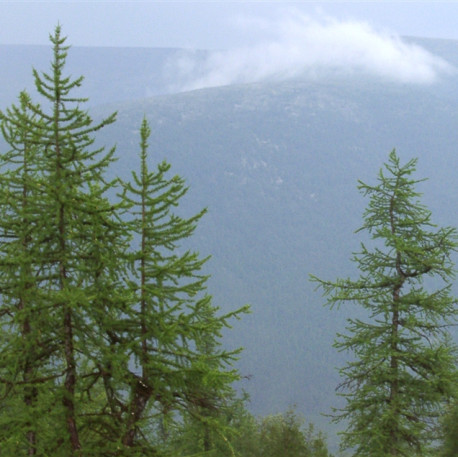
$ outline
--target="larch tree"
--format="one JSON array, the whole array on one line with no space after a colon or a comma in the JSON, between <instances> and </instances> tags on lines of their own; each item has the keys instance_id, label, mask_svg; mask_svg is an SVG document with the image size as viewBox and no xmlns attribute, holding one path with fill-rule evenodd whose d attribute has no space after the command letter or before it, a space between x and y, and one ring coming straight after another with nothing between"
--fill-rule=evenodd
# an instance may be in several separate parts
<instances>
[{"instance_id":1,"label":"larch tree","mask_svg":"<svg viewBox=\"0 0 458 458\"><path fill-rule=\"evenodd\" d=\"M22 381L17 378L18 365L9 364L4 370L10 373L10 379L1 379L6 395L19 385L32 384L24 398L34 415L41 411L51 412L53 427L40 429L39 433L32 428L26 434L29 454L73 454L83 449L79 430L84 424L82 400L96 384L90 376L101 377L94 369L100 352L98 332L102 295L110 290L111 302L116 303L115 294L117 289L106 286L102 288L94 273L94 257L100 258L100 248L104 247L104 268L112 271L118 262L116 247L123 246L121 234L126 237L114 215L114 207L104 196L107 190L115 184L104 182L103 173L113 159L113 149L107 153L102 149L93 148L93 133L115 120L115 114L96 125L80 106L86 100L72 97L72 91L81 85L82 77L74 80L63 75L68 48L57 26L54 35L50 37L53 47L53 58L50 72L41 74L34 70L35 83L38 93L44 100L43 105L34 103L24 92L21 96L21 109L14 107L1 116L4 136L13 148L3 159L8 170L2 175L2 193L4 214L2 247L7 251L2 260L2 295L8 299L4 304L15 303L19 322L15 318L16 336L23 344ZM119 236L115 243L112 237L104 239L102 226L117 226ZM8 339L2 349L2 354L18 358ZM38 391L39 381L48 381L45 389ZM11 316L11 306L4 305L5 316ZM21 246L12 254L13 242ZM39 375L31 377L30 373L36 369ZM14 454L23 454L19 445ZM117 282L112 276L105 276L111 282ZM33 411L31 401L38 403Z\"/></svg>"},{"instance_id":2,"label":"larch tree","mask_svg":"<svg viewBox=\"0 0 458 458\"><path fill-rule=\"evenodd\" d=\"M371 239L371 247L361 243L361 250L352 257L361 272L358 280L342 279L332 282L312 277L323 290L331 307L347 302L357 303L367 311L367 319L348 319L347 334L339 334L334 345L339 350L352 352L355 358L340 370L343 381L338 388L346 401L345 407L336 410L334 420L346 420L348 425L343 435L343 447L355 448L357 454L371 456L398 456L427 455L440 437L437 420L443 412L445 404L452 398L457 375L455 349L449 338L448 325L455 323L457 318L456 299L451 294L451 282L454 277L454 267L450 255L457 250L456 230L450 227L438 228L432 224L430 211L418 201L420 194L414 189L421 180L411 178L417 163L416 158L402 166L394 149L380 174L376 186L359 182L359 190L370 199L360 231L367 231Z\"/></svg>"},{"instance_id":3,"label":"larch tree","mask_svg":"<svg viewBox=\"0 0 458 458\"><path fill-rule=\"evenodd\" d=\"M204 210L189 218L178 216L174 210L188 190L182 178L176 175L168 176L171 165L164 161L159 163L156 170L150 171L148 167L148 139L151 131L145 118L140 129L141 140L140 171L133 174L132 182L126 183L123 198L130 208L131 219L129 225L135 244L129 256L133 273L128 284L137 305L131 307L125 328L115 340L129 343L129 355L133 362L127 381L129 397L122 402L123 394L118 392L117 403L123 403L126 414L125 429L122 439L124 447L139 447L144 452L149 451L144 439L145 418L156 419L164 429L168 419L172 421L197 406L218 410L220 401L232 393L231 384L240 376L230 365L240 350L230 351L217 349L222 329L228 326L228 320L247 311L247 307L222 315L217 314L218 308L211 305L211 298L206 292L206 282L209 277L201 272L207 258L201 258L198 253L183 249L183 242L193 234ZM205 342L212 342L212 351L205 351Z\"/></svg>"},{"instance_id":4,"label":"larch tree","mask_svg":"<svg viewBox=\"0 0 458 458\"><path fill-rule=\"evenodd\" d=\"M79 405L82 392L78 388L89 376L90 365L88 361L98 357L92 353L93 347L90 343L97 334L97 326L100 313L101 295L108 290L96 282L93 270L87 268L95 256L100 257L100 248L104 246L106 259L105 266L112 269L117 265L116 250L117 244L111 239L103 238L104 232L96 230L105 218L104 224L115 224L112 205L105 196L106 190L115 185L104 181L104 172L113 160L114 148L107 152L93 147L94 133L115 120L115 113L95 126L89 115L79 107L87 100L73 97L73 91L81 85L83 78L72 79L64 75L68 47L58 25L51 39L53 46L53 59L50 72L41 74L34 70L35 84L38 92L44 99L45 107L35 104L29 104L29 108L40 121L38 145L41 149L40 171L46 183L45 196L46 226L42 229L46 237L41 243L42 256L46 257L45 269L52 277L52 281L41 287L48 292L48 303L53 309L52 323L55 327L55 338L60 343L58 364L63 374L59 382L59 393L70 452L74 453L82 447L79 429L83 422L78 420ZM110 294L115 295L116 288Z\"/></svg>"},{"instance_id":5,"label":"larch tree","mask_svg":"<svg viewBox=\"0 0 458 458\"><path fill-rule=\"evenodd\" d=\"M1 299L0 312L2 327L0 342L0 376L2 411L8 414L0 417L0 452L4 455L13 454L22 449L29 455L35 455L37 451L37 416L40 412L38 401L42 385L48 385L54 376L48 372L52 348L45 330L45 305L40 300L38 292L40 283L44 278L39 266L41 257L39 244L42 224L40 214L42 206L40 177L37 171L37 136L27 128L37 120L26 108L31 98L23 91L19 98L19 106L13 106L0 115L1 132L11 149L0 156L0 202L0 291Z\"/></svg>"}]
</instances>

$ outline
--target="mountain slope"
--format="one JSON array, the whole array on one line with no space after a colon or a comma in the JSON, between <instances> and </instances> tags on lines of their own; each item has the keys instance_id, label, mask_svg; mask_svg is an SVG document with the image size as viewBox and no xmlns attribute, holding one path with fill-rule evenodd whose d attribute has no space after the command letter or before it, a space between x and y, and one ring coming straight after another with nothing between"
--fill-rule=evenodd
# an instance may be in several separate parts
<instances>
[{"instance_id":1,"label":"mountain slope","mask_svg":"<svg viewBox=\"0 0 458 458\"><path fill-rule=\"evenodd\" d=\"M362 235L352 233L359 227L366 202L359 196L356 187L358 179L374 183L378 170L394 146L404 161L419 156L418 176L431 178L420 187L437 223L458 226L455 210L458 204L455 176L458 164L456 151L458 122L456 80L445 81L455 92L438 87L397 85L359 78L316 82L299 80L289 82L227 87L154 98L121 107L117 126L103 134L105 143L118 139L119 171L131 169L136 163L136 131L144 113L152 125L152 161L169 160L175 172L185 176L191 188L186 212L209 206L209 212L191 244L203 253L214 255L208 267L212 275L211 288L216 303L227 309L248 302L252 304L253 314L235 327L227 338L228 345L243 345L246 349L239 364L243 374L253 376L243 385L251 395L254 411L265 413L283 409L293 403L322 427L326 421L317 416L339 402L333 391L338 382L335 366L340 365L346 356L337 354L332 347L335 332L343 331L345 318L354 310L327 310L322 307L323 300L308 281L309 272L328 279L352 275L351 253L357 249ZM115 131L130 134L121 137Z\"/></svg>"}]
</instances>

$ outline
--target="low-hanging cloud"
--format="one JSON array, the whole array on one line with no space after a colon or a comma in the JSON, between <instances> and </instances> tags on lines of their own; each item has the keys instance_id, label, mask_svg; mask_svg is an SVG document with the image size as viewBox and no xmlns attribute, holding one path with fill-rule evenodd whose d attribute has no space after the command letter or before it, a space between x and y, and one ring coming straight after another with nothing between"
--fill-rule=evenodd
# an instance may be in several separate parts
<instances>
[{"instance_id":1,"label":"low-hanging cloud","mask_svg":"<svg viewBox=\"0 0 458 458\"><path fill-rule=\"evenodd\" d=\"M182 81L181 89L186 90L268 80L281 80L308 74L337 73L350 74L354 72L376 75L393 81L424 84L436 82L441 75L453 72L453 67L441 58L434 55L417 45L403 40L398 36L385 32L377 31L367 23L355 21L341 21L330 18L313 19L297 13L293 17L290 13L277 21L268 23L262 20L245 20L244 23L269 31L269 38L256 44L225 51L216 51L211 53L202 61L188 57L174 61L167 69Z\"/></svg>"}]
</instances>

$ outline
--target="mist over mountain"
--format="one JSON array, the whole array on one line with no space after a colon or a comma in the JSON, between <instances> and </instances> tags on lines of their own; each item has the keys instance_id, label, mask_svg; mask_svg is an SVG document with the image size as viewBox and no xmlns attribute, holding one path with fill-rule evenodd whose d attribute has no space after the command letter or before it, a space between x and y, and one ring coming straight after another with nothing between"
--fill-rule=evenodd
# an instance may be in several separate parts
<instances>
[{"instance_id":1,"label":"mist over mountain","mask_svg":"<svg viewBox=\"0 0 458 458\"><path fill-rule=\"evenodd\" d=\"M296 11L287 13L274 20L246 19L245 27L253 27L261 32L269 29L269 37L257 43L233 49L211 52L202 60L186 56L173 60L169 64L182 79L188 77L182 89L193 89L268 80L284 80L292 77L305 76L322 77L329 74L346 75L354 75L362 74L382 77L389 81L405 83L425 84L437 81L442 75L452 73L456 70L450 63L413 42L387 32L373 29L369 24L351 20L341 21L331 18L312 18Z\"/></svg>"},{"instance_id":2,"label":"mist over mountain","mask_svg":"<svg viewBox=\"0 0 458 458\"><path fill-rule=\"evenodd\" d=\"M110 146L116 143L118 159L110 173L129 179L130 170L138 168L139 128L144 114L151 124L150 166L166 158L172 165L172 172L183 176L191 188L179 212L189 214L207 206L209 210L188 246L212 257L206 268L212 277L208 287L216 303L225 311L250 302L253 314L234 324L233 330L224 337L226 345L246 347L237 366L246 377L241 385L250 393L253 412L265 414L283 410L293 404L324 431L331 431L327 419L320 416L339 403L334 390L339 381L336 367L348 358L331 348L336 332L343 332L346 317L360 312L351 307L332 311L322 307L323 299L308 280L309 273L325 278L347 277L355 273L350 258L364 236L353 232L360 227L366 202L357 192L357 179L374 184L379 169L394 147L404 162L415 156L419 158L417 178L429 177L419 188L436 224L458 226L456 175L458 167L458 76L452 69L458 66L458 42L445 40L405 39L402 45L391 44L428 65L435 72L433 78L391 78L382 73L363 71L358 65L347 72L326 71L323 65L315 72L261 75L256 83L237 78L223 82L226 86L171 93L210 76L215 54L204 51L136 48L71 48L68 69L75 77L82 74L86 77L81 93L91 99L92 115L97 118L118 110L118 123L101 130L96 142ZM20 89L32 87L31 67L46 70L50 57L48 47L0 46L0 57L9 61L0 77L1 110L13 101ZM331 31L323 30L323 41ZM183 71L172 70L180 63Z\"/></svg>"},{"instance_id":3,"label":"mist over mountain","mask_svg":"<svg viewBox=\"0 0 458 458\"><path fill-rule=\"evenodd\" d=\"M319 22L300 16L294 19L288 17L277 23L262 24L257 27L268 27L272 34L271 40L247 47L216 51L168 48L71 47L67 61L67 69L73 75L85 75L85 80L81 94L88 98L91 106L112 102L118 102L209 87L256 82L284 81L293 78L307 78L313 80L321 80L332 75L353 77L362 75L383 78L390 82L425 84L441 82L449 76L453 76L458 69L458 51L454 40L436 40L394 36L373 30L365 23L325 21ZM4 63L0 77L0 100L3 104L14 102L19 91L25 89L34 90L32 69L45 70L50 59L49 46L13 45L0 45L0 59ZM252 21L247 26L254 27Z\"/></svg>"}]
</instances>

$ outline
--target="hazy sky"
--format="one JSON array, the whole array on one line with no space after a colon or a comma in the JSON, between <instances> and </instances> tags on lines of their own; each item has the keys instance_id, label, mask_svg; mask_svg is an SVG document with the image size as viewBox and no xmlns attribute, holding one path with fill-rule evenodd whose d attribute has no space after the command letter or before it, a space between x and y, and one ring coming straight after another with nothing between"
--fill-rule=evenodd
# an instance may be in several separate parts
<instances>
[{"instance_id":1,"label":"hazy sky","mask_svg":"<svg viewBox=\"0 0 458 458\"><path fill-rule=\"evenodd\" d=\"M313 20L327 20L364 22L375 30L393 34L458 39L458 2L374 1L335 2L281 1L172 1L103 1L99 0L81 1L8 1L0 0L0 44L48 44L48 34L59 20L71 44L87 46L122 46L177 47L216 49L249 46L269 38L276 20L287 14L299 13Z\"/></svg>"},{"instance_id":2,"label":"hazy sky","mask_svg":"<svg viewBox=\"0 0 458 458\"><path fill-rule=\"evenodd\" d=\"M178 85L177 90L187 90L205 87L293 77L307 73L314 75L324 72L362 72L376 75L403 83L427 84L439 82L443 76L458 74L458 69L436 56L401 38L405 36L458 39L458 2L372 1L335 2L281 1L135 1L64 1L0 1L0 44L40 44L49 45L48 36L57 23L61 24L68 43L74 46L118 46L173 47L212 50L204 61L188 56L168 62L164 70L168 79Z\"/></svg>"}]
</instances>

